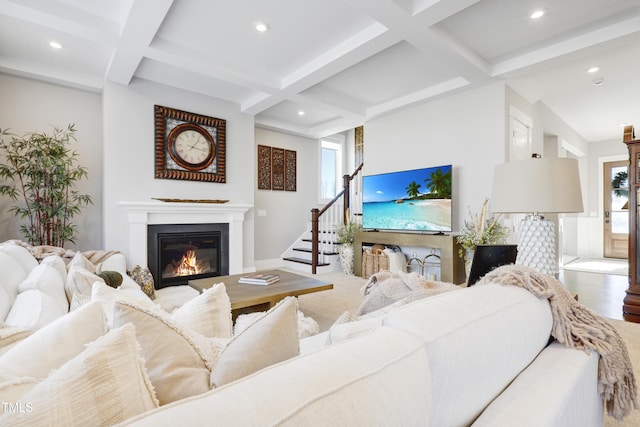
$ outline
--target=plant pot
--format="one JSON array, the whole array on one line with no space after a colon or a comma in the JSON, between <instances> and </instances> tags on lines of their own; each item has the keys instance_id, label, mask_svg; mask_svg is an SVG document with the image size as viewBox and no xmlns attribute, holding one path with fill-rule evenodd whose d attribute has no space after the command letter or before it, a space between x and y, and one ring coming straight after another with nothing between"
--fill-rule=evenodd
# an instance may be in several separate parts
<instances>
[{"instance_id":1,"label":"plant pot","mask_svg":"<svg viewBox=\"0 0 640 427\"><path fill-rule=\"evenodd\" d=\"M353 244L345 243L341 245L339 250L341 266L344 273L350 275L354 275L354 249Z\"/></svg>"}]
</instances>

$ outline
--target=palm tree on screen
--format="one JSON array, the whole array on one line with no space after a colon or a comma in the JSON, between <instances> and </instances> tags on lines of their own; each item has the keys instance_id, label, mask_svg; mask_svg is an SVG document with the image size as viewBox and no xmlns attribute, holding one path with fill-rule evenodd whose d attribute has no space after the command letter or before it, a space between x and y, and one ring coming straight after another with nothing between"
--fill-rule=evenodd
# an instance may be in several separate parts
<instances>
[{"instance_id":1,"label":"palm tree on screen","mask_svg":"<svg viewBox=\"0 0 640 427\"><path fill-rule=\"evenodd\" d=\"M451 170L449 170L444 174L441 169L437 169L437 170L431 173L430 177L425 179L427 189L434 194L439 198L451 198Z\"/></svg>"},{"instance_id":2,"label":"palm tree on screen","mask_svg":"<svg viewBox=\"0 0 640 427\"><path fill-rule=\"evenodd\" d=\"M418 196L419 194L419 189L422 185L415 183L417 182L413 181L406 187L406 191L408 195L410 198L414 198Z\"/></svg>"}]
</instances>

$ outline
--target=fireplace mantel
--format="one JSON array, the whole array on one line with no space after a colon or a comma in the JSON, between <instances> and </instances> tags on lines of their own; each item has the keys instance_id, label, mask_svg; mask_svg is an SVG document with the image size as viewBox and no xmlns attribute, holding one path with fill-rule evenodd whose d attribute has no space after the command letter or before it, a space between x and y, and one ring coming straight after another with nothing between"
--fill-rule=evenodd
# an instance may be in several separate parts
<instances>
[{"instance_id":1,"label":"fireplace mantel","mask_svg":"<svg viewBox=\"0 0 640 427\"><path fill-rule=\"evenodd\" d=\"M229 223L229 274L239 274L243 272L243 225L245 213L254 206L246 204L187 203L151 201L122 201L117 204L126 211L129 227L129 261L132 266L138 265L147 266L147 224L185 224L208 223Z\"/></svg>"}]
</instances>

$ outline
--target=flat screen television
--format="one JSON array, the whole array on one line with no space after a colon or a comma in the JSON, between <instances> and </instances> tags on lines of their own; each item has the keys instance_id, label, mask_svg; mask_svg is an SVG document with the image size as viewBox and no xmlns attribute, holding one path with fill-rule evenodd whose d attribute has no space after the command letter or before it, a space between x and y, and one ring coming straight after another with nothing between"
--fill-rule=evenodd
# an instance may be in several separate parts
<instances>
[{"instance_id":1,"label":"flat screen television","mask_svg":"<svg viewBox=\"0 0 640 427\"><path fill-rule=\"evenodd\" d=\"M369 230L383 230L429 232L452 232L452 205L451 200L452 178L452 165L440 166L363 176L363 200L362 223L363 228Z\"/></svg>"}]
</instances>

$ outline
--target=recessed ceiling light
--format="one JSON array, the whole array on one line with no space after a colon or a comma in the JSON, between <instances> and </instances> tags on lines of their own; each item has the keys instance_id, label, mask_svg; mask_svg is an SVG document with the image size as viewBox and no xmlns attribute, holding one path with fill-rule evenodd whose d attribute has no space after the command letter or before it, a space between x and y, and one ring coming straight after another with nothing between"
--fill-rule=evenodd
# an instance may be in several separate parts
<instances>
[{"instance_id":1,"label":"recessed ceiling light","mask_svg":"<svg viewBox=\"0 0 640 427\"><path fill-rule=\"evenodd\" d=\"M257 22L255 25L255 29L260 32L264 32L268 31L270 27L268 23L264 22Z\"/></svg>"},{"instance_id":2,"label":"recessed ceiling light","mask_svg":"<svg viewBox=\"0 0 640 427\"><path fill-rule=\"evenodd\" d=\"M531 19L538 19L542 17L545 13L544 10L537 10L533 12L532 13L530 16Z\"/></svg>"},{"instance_id":3,"label":"recessed ceiling light","mask_svg":"<svg viewBox=\"0 0 640 427\"><path fill-rule=\"evenodd\" d=\"M305 115L305 111L301 110L299 110L297 114L300 116L301 116Z\"/></svg>"},{"instance_id":4,"label":"recessed ceiling light","mask_svg":"<svg viewBox=\"0 0 640 427\"><path fill-rule=\"evenodd\" d=\"M594 73L598 71L599 71L599 67L592 67L587 70L588 73Z\"/></svg>"},{"instance_id":5,"label":"recessed ceiling light","mask_svg":"<svg viewBox=\"0 0 640 427\"><path fill-rule=\"evenodd\" d=\"M61 43L54 41L52 41L49 43L50 47L51 47L55 49L61 49L63 47Z\"/></svg>"}]
</instances>

